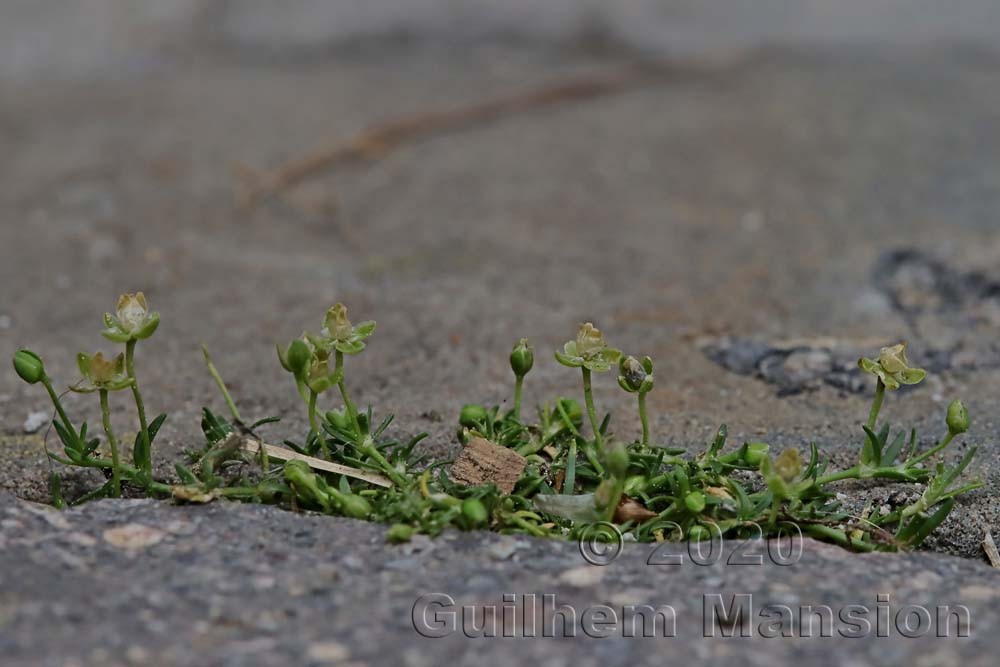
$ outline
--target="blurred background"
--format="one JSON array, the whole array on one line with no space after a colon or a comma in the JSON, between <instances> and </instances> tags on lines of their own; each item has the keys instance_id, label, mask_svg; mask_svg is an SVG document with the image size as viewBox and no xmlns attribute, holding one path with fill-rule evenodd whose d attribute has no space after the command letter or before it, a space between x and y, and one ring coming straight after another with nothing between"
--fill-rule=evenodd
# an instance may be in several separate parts
<instances>
[{"instance_id":1,"label":"blurred background","mask_svg":"<svg viewBox=\"0 0 1000 667\"><path fill-rule=\"evenodd\" d=\"M853 370L858 355L905 337L915 360L934 371L934 378L899 409L937 432L940 410L955 393L966 397L984 440L997 434L1000 298L1000 160L1000 4L981 0L951 2L594 0L394 1L81 0L73 3L7 0L0 13L0 348L33 347L62 385L76 381L75 352L110 347L99 335L102 315L123 291L143 290L163 323L138 356L151 410L171 412L158 461L165 475L183 449L199 446L199 406L223 407L203 367L198 344L207 342L245 415L284 417L271 433L275 442L301 431L303 410L273 351L305 329L317 329L327 306L343 300L354 320L376 319L380 325L365 354L350 360L347 377L362 402L397 414L398 433L431 432L427 445L443 455L454 451L454 420L463 402L510 400L508 350L521 335L533 340L538 361L525 389L529 402L577 391L577 377L549 360L585 319L604 329L611 344L656 360L657 389L650 397L659 441L695 447L726 420L736 443L749 436L799 444L813 438L836 458L867 410L864 380ZM0 420L5 466L0 485L28 497L46 497L42 438L25 422L47 405L44 394L0 374ZM635 435L630 401L608 376L597 383L601 406L622 409L616 432ZM73 410L89 410L88 397L73 397Z\"/></svg>"}]
</instances>

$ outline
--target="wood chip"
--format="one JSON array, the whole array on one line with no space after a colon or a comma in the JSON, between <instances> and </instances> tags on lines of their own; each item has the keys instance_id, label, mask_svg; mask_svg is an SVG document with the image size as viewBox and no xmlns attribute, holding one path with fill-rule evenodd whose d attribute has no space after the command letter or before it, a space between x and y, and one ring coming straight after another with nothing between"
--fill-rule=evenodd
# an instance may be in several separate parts
<instances>
[{"instance_id":1,"label":"wood chip","mask_svg":"<svg viewBox=\"0 0 1000 667\"><path fill-rule=\"evenodd\" d=\"M983 547L993 568L1000 568L1000 554L995 543L991 532L987 529L983 543Z\"/></svg>"},{"instance_id":2,"label":"wood chip","mask_svg":"<svg viewBox=\"0 0 1000 667\"><path fill-rule=\"evenodd\" d=\"M515 451L493 443L483 438L473 438L465 447L451 468L451 477L454 481L471 486L476 486L489 483L493 483L502 494L507 495L512 492L526 465L526 459Z\"/></svg>"},{"instance_id":3,"label":"wood chip","mask_svg":"<svg viewBox=\"0 0 1000 667\"><path fill-rule=\"evenodd\" d=\"M388 488L394 486L391 480L379 474L362 470L301 454L292 450L260 442L248 437L243 439L243 449L252 454L258 454L263 445L268 457L281 461L299 460L304 462L314 469L343 475L368 482L377 486Z\"/></svg>"}]
</instances>

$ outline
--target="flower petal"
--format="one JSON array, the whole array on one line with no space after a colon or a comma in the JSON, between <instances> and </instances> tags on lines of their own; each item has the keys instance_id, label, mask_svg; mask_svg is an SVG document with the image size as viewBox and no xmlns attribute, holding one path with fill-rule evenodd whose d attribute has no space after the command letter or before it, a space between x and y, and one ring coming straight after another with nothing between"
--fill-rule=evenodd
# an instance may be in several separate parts
<instances>
[{"instance_id":1,"label":"flower petal","mask_svg":"<svg viewBox=\"0 0 1000 667\"><path fill-rule=\"evenodd\" d=\"M584 360L578 356L566 354L555 350L555 359L561 364L565 366L574 368L583 366Z\"/></svg>"}]
</instances>

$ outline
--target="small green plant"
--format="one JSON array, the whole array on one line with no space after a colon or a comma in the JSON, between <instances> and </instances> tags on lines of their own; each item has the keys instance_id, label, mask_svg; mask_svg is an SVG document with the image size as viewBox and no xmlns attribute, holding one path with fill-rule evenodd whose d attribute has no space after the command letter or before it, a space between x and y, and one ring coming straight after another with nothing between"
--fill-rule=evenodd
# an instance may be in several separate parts
<instances>
[{"instance_id":1,"label":"small green plant","mask_svg":"<svg viewBox=\"0 0 1000 667\"><path fill-rule=\"evenodd\" d=\"M154 480L152 473L152 446L165 414L148 423L135 372L135 346L154 332L159 321L140 293L120 297L115 315L106 315L104 336L126 346L118 356L79 354L78 363L83 379L70 389L98 395L110 460L99 455L100 441L70 420L39 355L27 349L14 354L14 369L25 382L43 385L56 410L53 424L64 450L49 457L65 465L99 469L109 477L107 483L77 501L122 494L123 485L148 496L171 496L181 502L207 502L220 498L277 504L391 524L386 539L400 543L418 532L435 535L447 526L558 537L582 537L595 522L610 522L637 541L775 536L789 523L812 536L861 551L905 549L918 546L949 514L957 497L982 486L979 480L960 480L975 454L973 448L954 466L929 463L970 427L969 412L959 400L949 404L945 420L947 430L937 443L921 452L915 430L895 432L879 421L887 392L922 381L927 372L909 365L904 344L883 348L877 359L860 359L859 368L876 376L876 388L854 466L834 472L812 444L807 457L794 447L774 455L766 442L746 442L727 451L728 429L723 425L704 451L694 456L656 443L647 414L646 396L654 387L652 358L628 356L606 344L603 334L588 322L555 356L559 363L582 371L583 405L565 396L539 406L533 419L522 415L522 387L534 364L533 349L524 338L515 344L508 359L514 376L512 410L469 403L460 410L458 437L463 444L479 437L517 452L525 465L511 493L502 494L494 484L467 486L450 479L444 462L430 462L416 450L423 433L402 441L390 436L392 413L376 421L372 406L360 411L347 389L345 357L362 353L376 323L352 324L342 303L329 309L318 333L306 333L277 352L306 408L309 428L303 439L283 442L292 451L324 460L333 472L321 472L304 460L272 461L263 445L252 452L246 445L273 416L246 425L206 347L203 358L225 401L230 419L203 408L204 447L175 465L175 480ZM867 479L926 486L918 500L898 509L868 508L858 515L844 509L829 488L840 481ZM619 387L636 395L641 438L626 443L611 432L611 415L599 419L593 396L593 375L617 366ZM120 460L118 439L110 424L110 394L130 388L139 423L130 464ZM338 388L339 401L326 405L332 388ZM589 421L589 436L583 434L584 411ZM52 496L59 502L57 477Z\"/></svg>"}]
</instances>

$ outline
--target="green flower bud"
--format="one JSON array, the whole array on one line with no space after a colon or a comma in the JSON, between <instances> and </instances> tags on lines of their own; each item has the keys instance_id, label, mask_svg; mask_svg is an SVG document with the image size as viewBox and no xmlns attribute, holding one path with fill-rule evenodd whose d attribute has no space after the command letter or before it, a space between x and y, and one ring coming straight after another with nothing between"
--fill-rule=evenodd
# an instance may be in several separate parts
<instances>
[{"instance_id":1,"label":"green flower bud","mask_svg":"<svg viewBox=\"0 0 1000 667\"><path fill-rule=\"evenodd\" d=\"M522 338L514 347L510 355L510 361L511 367L516 377L523 377L529 373L533 366L533 351L526 338Z\"/></svg>"},{"instance_id":2,"label":"green flower bud","mask_svg":"<svg viewBox=\"0 0 1000 667\"><path fill-rule=\"evenodd\" d=\"M624 445L619 441L613 441L607 444L606 465L610 475L616 478L622 479L626 476L630 461L629 455Z\"/></svg>"},{"instance_id":3,"label":"green flower bud","mask_svg":"<svg viewBox=\"0 0 1000 667\"><path fill-rule=\"evenodd\" d=\"M484 406L476 404L466 404L461 410L459 418L459 423L466 428L474 428L481 424L488 416L488 411Z\"/></svg>"},{"instance_id":4,"label":"green flower bud","mask_svg":"<svg viewBox=\"0 0 1000 667\"><path fill-rule=\"evenodd\" d=\"M392 525L391 525L386 534L387 541L391 543L404 543L410 541L415 531L412 525L397 523Z\"/></svg>"},{"instance_id":5,"label":"green flower bud","mask_svg":"<svg viewBox=\"0 0 1000 667\"><path fill-rule=\"evenodd\" d=\"M946 420L949 431L952 436L964 433L968 430L970 423L969 415L967 409L961 401L956 399L948 407Z\"/></svg>"},{"instance_id":6,"label":"green flower bud","mask_svg":"<svg viewBox=\"0 0 1000 667\"><path fill-rule=\"evenodd\" d=\"M352 425L346 414L342 411L331 410L326 413L326 419L332 426L342 431L349 431Z\"/></svg>"},{"instance_id":7,"label":"green flower bud","mask_svg":"<svg viewBox=\"0 0 1000 667\"><path fill-rule=\"evenodd\" d=\"M697 542L704 541L711 539L711 532L703 526L699 524L695 524L688 529L688 537L689 541Z\"/></svg>"},{"instance_id":8,"label":"green flower bud","mask_svg":"<svg viewBox=\"0 0 1000 667\"><path fill-rule=\"evenodd\" d=\"M648 479L643 475L634 475L627 478L624 487L624 493L629 496L636 496L645 492L648 485Z\"/></svg>"},{"instance_id":9,"label":"green flower bud","mask_svg":"<svg viewBox=\"0 0 1000 667\"><path fill-rule=\"evenodd\" d=\"M755 467L759 466L762 460L769 455L769 444L762 442L748 442L746 446L743 457L745 463Z\"/></svg>"},{"instance_id":10,"label":"green flower bud","mask_svg":"<svg viewBox=\"0 0 1000 667\"><path fill-rule=\"evenodd\" d=\"M285 354L285 360L289 371L297 376L303 374L308 367L312 359L312 354L307 344L302 339L295 339L289 345Z\"/></svg>"},{"instance_id":11,"label":"green flower bud","mask_svg":"<svg viewBox=\"0 0 1000 667\"><path fill-rule=\"evenodd\" d=\"M694 513L699 513L705 509L706 501L704 494L699 491L694 491L685 495L684 502L687 509Z\"/></svg>"},{"instance_id":12,"label":"green flower bud","mask_svg":"<svg viewBox=\"0 0 1000 667\"><path fill-rule=\"evenodd\" d=\"M346 516L357 519L366 519L371 513L372 509L370 504L364 497L354 494L349 494L339 493L338 500L341 509Z\"/></svg>"},{"instance_id":13,"label":"green flower bud","mask_svg":"<svg viewBox=\"0 0 1000 667\"><path fill-rule=\"evenodd\" d=\"M34 384L42 380L45 376L44 366L41 358L35 353L26 349L21 349L14 354L13 363L16 372L21 379L30 384Z\"/></svg>"},{"instance_id":14,"label":"green flower bud","mask_svg":"<svg viewBox=\"0 0 1000 667\"><path fill-rule=\"evenodd\" d=\"M487 522L489 515L484 505L478 498L468 498L462 504L462 513L466 520L473 526L481 526Z\"/></svg>"}]
</instances>

